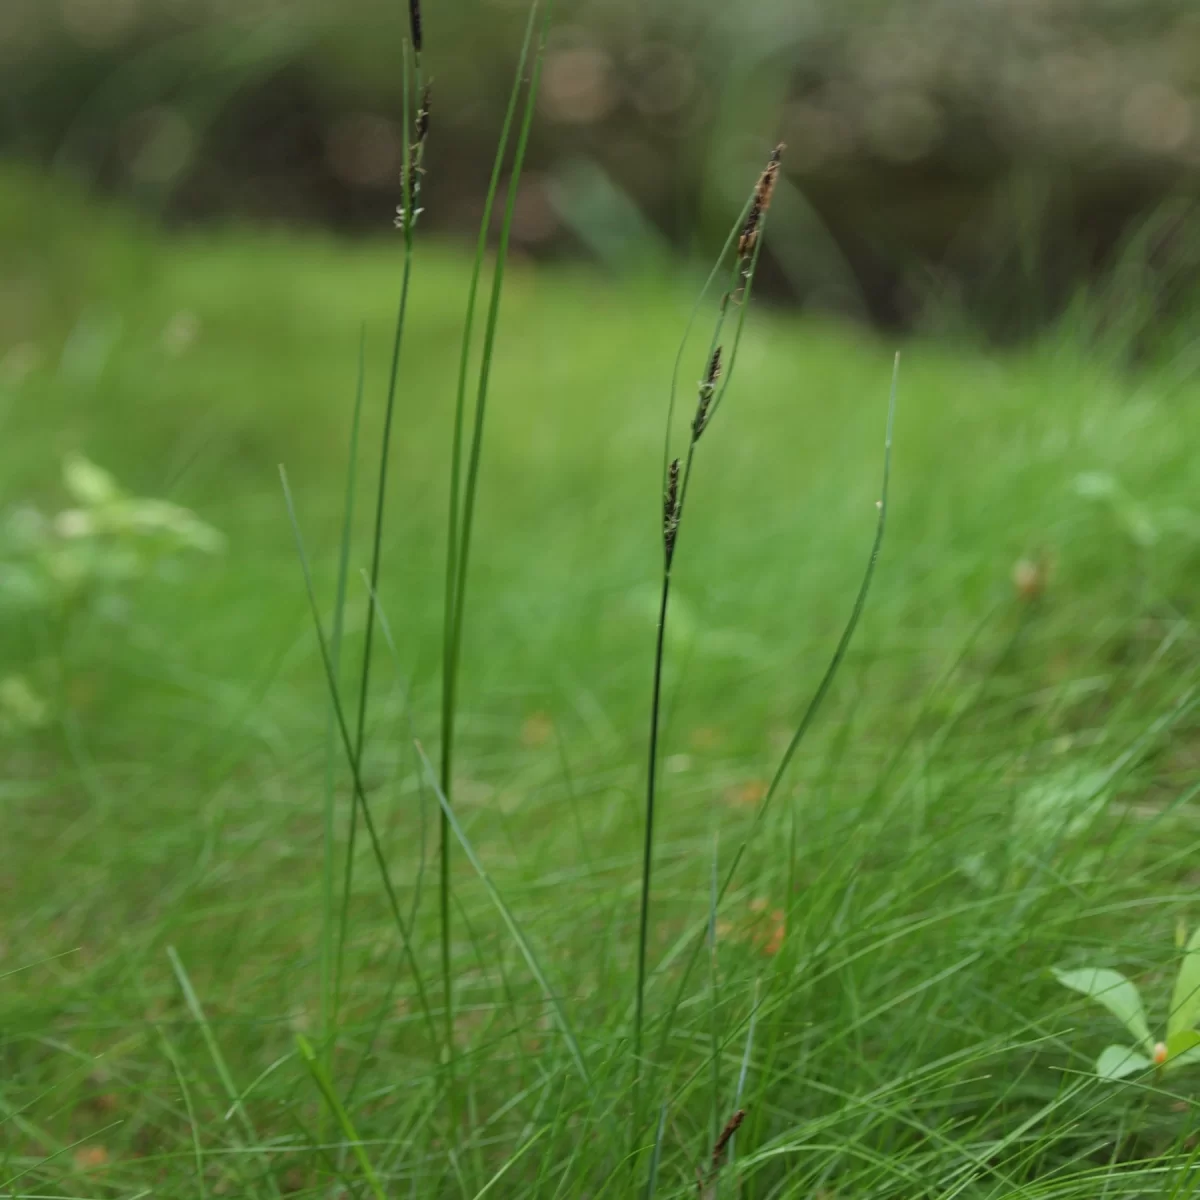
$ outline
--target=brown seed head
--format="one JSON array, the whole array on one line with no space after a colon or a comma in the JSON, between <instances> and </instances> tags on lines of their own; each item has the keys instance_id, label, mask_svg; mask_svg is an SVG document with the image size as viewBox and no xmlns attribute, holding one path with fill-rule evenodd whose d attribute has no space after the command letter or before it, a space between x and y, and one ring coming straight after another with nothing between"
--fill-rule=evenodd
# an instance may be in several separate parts
<instances>
[{"instance_id":1,"label":"brown seed head","mask_svg":"<svg viewBox=\"0 0 1200 1200\"><path fill-rule=\"evenodd\" d=\"M784 146L781 142L773 151L756 185L754 198L738 241L738 256L746 259L753 253L756 247L762 219L770 205L778 177L782 153Z\"/></svg>"},{"instance_id":2,"label":"brown seed head","mask_svg":"<svg viewBox=\"0 0 1200 1200\"><path fill-rule=\"evenodd\" d=\"M679 524L679 487L680 463L676 457L671 463L668 469L667 487L664 497L664 512L663 531L667 562L670 563L672 557Z\"/></svg>"},{"instance_id":3,"label":"brown seed head","mask_svg":"<svg viewBox=\"0 0 1200 1200\"><path fill-rule=\"evenodd\" d=\"M678 490L680 470L680 463L678 457L670 463L668 470L667 487L664 499L664 521L678 516Z\"/></svg>"},{"instance_id":4,"label":"brown seed head","mask_svg":"<svg viewBox=\"0 0 1200 1200\"><path fill-rule=\"evenodd\" d=\"M425 83L415 120L415 138L418 145L423 144L428 133L429 125L431 90L431 83Z\"/></svg>"},{"instance_id":5,"label":"brown seed head","mask_svg":"<svg viewBox=\"0 0 1200 1200\"><path fill-rule=\"evenodd\" d=\"M745 1118L745 1110L738 1109L732 1116L727 1123L714 1146L712 1158L712 1167L714 1171L719 1167L729 1142Z\"/></svg>"},{"instance_id":6,"label":"brown seed head","mask_svg":"<svg viewBox=\"0 0 1200 1200\"><path fill-rule=\"evenodd\" d=\"M705 379L705 386L711 389L719 379L722 371L722 347L718 346L715 350L709 364Z\"/></svg>"},{"instance_id":7,"label":"brown seed head","mask_svg":"<svg viewBox=\"0 0 1200 1200\"><path fill-rule=\"evenodd\" d=\"M720 377L722 369L722 347L718 346L712 356L704 378L700 385L697 409L693 424L693 440L698 440L707 425L709 416L709 408L715 392L715 387Z\"/></svg>"}]
</instances>

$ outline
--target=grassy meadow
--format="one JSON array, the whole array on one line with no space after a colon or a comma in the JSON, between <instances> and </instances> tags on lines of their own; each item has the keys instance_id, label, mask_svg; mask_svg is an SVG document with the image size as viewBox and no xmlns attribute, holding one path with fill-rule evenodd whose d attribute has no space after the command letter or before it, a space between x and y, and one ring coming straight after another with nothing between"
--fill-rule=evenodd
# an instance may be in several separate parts
<instances>
[{"instance_id":1,"label":"grassy meadow","mask_svg":"<svg viewBox=\"0 0 1200 1200\"><path fill-rule=\"evenodd\" d=\"M4 674L53 658L61 690L48 721L0 740L0 1189L25 1197L255 1196L905 1198L1184 1197L1198 1195L1195 1074L1096 1079L1095 1057L1122 1034L1114 1018L1056 983L1052 967L1113 966L1141 984L1153 1030L1164 1025L1183 927L1199 923L1195 599L1200 559L1200 387L1181 356L1132 366L1118 340L1085 337L1086 305L1036 343L1006 353L928 336L897 347L854 327L754 304L727 399L702 444L676 555L668 630L642 1086L635 1090L631 1043L649 704L661 554L661 444L672 365L703 272L624 278L511 262L501 312L466 607L454 806L494 894L456 842L452 849L453 1064L429 1033L443 1022L437 903L438 804L412 743L437 751L448 452L469 259L456 246L418 242L399 386L379 599L395 648L377 638L369 735L361 770L420 970L420 988L400 945L368 843L359 829L339 1005L331 1017L323 955L326 777L333 779L338 885L352 799L276 465L285 463L328 629L332 618L360 335L365 343L365 395L341 677L349 697L361 655L377 449L402 250L399 236L363 243L261 228L170 235L34 175L0 174L2 504L63 508L62 456L81 451L137 494L182 503L225 534L226 550L132 585L119 615L83 612L50 643L28 615L0 629ZM864 616L826 704L768 810L755 822L766 784L832 654L859 586L875 527L892 356L902 348L888 532ZM505 901L569 1021L580 1062L493 895ZM706 316L684 358L683 411L705 363ZM317 1047L333 1104L298 1049L297 1033ZM714 1173L713 1145L736 1110L746 1115ZM750 840L716 912L711 890Z\"/></svg>"}]
</instances>

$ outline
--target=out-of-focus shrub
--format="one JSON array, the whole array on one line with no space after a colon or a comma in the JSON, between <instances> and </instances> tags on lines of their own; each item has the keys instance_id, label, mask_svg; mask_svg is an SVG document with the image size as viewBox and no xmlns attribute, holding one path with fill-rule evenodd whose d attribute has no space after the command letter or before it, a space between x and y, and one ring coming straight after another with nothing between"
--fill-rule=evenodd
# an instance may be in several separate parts
<instances>
[{"instance_id":1,"label":"out-of-focus shrub","mask_svg":"<svg viewBox=\"0 0 1200 1200\"><path fill-rule=\"evenodd\" d=\"M135 497L126 492L109 474L82 456L72 456L64 462L63 482L72 504L51 516L30 503L14 506L0 525L0 611L10 625L18 621L33 633L26 643L34 652L27 662L9 665L21 668L0 678L0 733L35 728L51 718L55 694L67 668L63 652L75 623L85 617L122 622L128 615L130 589L148 577L175 574L182 555L196 552L212 554L223 549L224 537L190 511L165 500Z\"/></svg>"},{"instance_id":2,"label":"out-of-focus shrub","mask_svg":"<svg viewBox=\"0 0 1200 1200\"><path fill-rule=\"evenodd\" d=\"M597 199L579 181L594 180L605 212L630 215L679 246L714 234L740 199L729 194L775 140L786 140L792 214L775 225L779 248L765 282L813 300L901 321L947 295L974 311L1038 291L1036 307L1060 310L1078 280L1110 259L1132 222L1172 195L1193 193L1200 173L1200 14L1180 0L989 0L867 0L834 6L809 0L667 0L653 7L626 0L563 0L547 51L539 121L515 234L528 251L573 248L637 258L644 246L596 226ZM0 139L5 147L80 171L184 217L229 212L386 229L404 140L399 124L397 73L407 11L395 0L8 0L0 14ZM476 218L526 5L518 0L447 0L426 6L426 62L435 82L434 128L426 183L427 221L446 230L468 229Z\"/></svg>"}]
</instances>

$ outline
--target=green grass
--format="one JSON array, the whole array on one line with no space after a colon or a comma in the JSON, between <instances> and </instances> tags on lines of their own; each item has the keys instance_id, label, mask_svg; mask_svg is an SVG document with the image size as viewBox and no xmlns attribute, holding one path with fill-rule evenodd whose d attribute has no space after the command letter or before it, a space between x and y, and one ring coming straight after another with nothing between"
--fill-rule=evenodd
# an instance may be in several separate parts
<instances>
[{"instance_id":1,"label":"green grass","mask_svg":"<svg viewBox=\"0 0 1200 1200\"><path fill-rule=\"evenodd\" d=\"M472 856L455 851L451 956L462 1127L451 1126L445 1082L365 839L359 838L339 1040L332 1064L320 1057L327 691L276 468L284 462L330 630L360 327L366 321L365 449L377 446L402 248L247 229L169 238L10 170L0 181L2 502L54 501L60 454L79 447L140 493L179 499L230 536L225 557L137 589L126 625L82 624L66 646L70 707L60 727L5 742L0 858L0 1185L15 1194L93 1197L330 1194L428 1196L640 1196L655 1159L657 1196L692 1196L718 1127L744 1106L721 1195L770 1198L1191 1196L1193 1077L1101 1087L1087 1073L1118 1027L1054 983L1051 966L1111 965L1138 978L1161 1025L1174 968L1176 920L1200 921L1196 892L1195 582L1200 561L1200 388L1166 365L1127 374L1062 331L1010 355L919 340L904 348L888 532L869 605L825 710L746 853L718 915L715 963L696 970L664 1041L683 962L708 923L713 876L724 871L841 633L872 541L893 346L853 329L757 307L746 322L735 380L703 445L672 578L644 1053L656 1063L635 1175L627 1160L647 712L661 559L661 434L673 358L698 282L510 265L494 358L461 662L453 811ZM432 1004L440 1017L436 790L421 780L407 721L437 760L448 458L468 261L456 248L418 243L398 399L379 600L396 653L380 653L363 776ZM373 469L362 470L342 671L360 659ZM1009 581L1014 561L1046 550L1055 566L1042 600L1023 603ZM1112 473L1132 499L1115 508L1077 493L1083 472ZM1065 816L1096 791L1106 802L1086 833L1062 835ZM162 331L183 310L198 320L194 343L172 352ZM5 671L29 659L28 630L0 630ZM338 765L338 838L344 837L351 780ZM586 1069L581 1073L548 991L559 1000ZM703 370L703 330L683 374Z\"/></svg>"}]
</instances>

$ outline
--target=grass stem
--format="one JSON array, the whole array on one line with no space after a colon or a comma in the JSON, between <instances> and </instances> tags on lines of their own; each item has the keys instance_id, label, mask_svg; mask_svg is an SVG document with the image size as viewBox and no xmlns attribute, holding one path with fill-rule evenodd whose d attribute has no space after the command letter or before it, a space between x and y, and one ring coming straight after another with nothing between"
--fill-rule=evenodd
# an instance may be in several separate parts
<instances>
[{"instance_id":1,"label":"grass stem","mask_svg":"<svg viewBox=\"0 0 1200 1200\"><path fill-rule=\"evenodd\" d=\"M501 226L485 326L472 429L464 479L462 459L466 417L466 381L469 368L474 312L491 219L536 25L539 0L531 5L518 65L500 137L484 209L468 293L467 311L459 365L453 435L443 623L443 662L440 777L442 805L439 824L439 906L441 966L447 1062L453 1079L454 1031L451 944L450 862L451 828L447 813L453 797L453 768L457 714L457 688L465 609L465 596L491 370L506 264L518 189L535 108L552 5L547 4L528 88L508 186L507 201Z\"/></svg>"},{"instance_id":2,"label":"grass stem","mask_svg":"<svg viewBox=\"0 0 1200 1200\"><path fill-rule=\"evenodd\" d=\"M376 488L370 569L371 589L377 589L380 577L387 487L401 353L406 322L413 261L415 220L411 213L404 223L404 246L401 284L388 373L385 408L379 451L378 483ZM368 597L352 759L356 772L361 766L364 755L373 657L374 607ZM351 805L343 878L342 904L334 991L335 1008L340 998L353 878L357 831L357 806ZM408 132L410 111L408 43L406 38L402 56L403 70L402 109L404 130ZM411 195L410 160L406 152L402 158L401 190L407 207Z\"/></svg>"}]
</instances>

